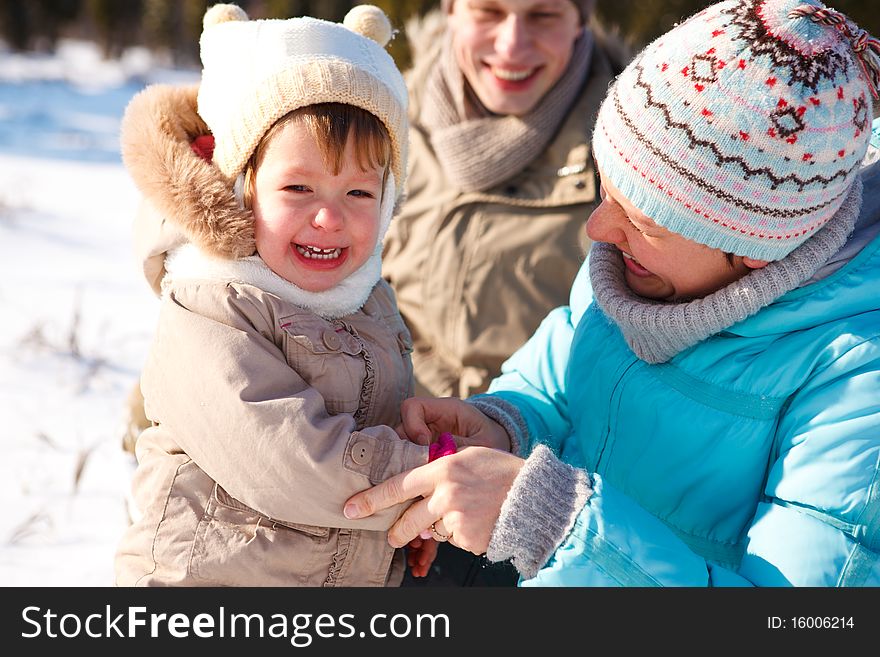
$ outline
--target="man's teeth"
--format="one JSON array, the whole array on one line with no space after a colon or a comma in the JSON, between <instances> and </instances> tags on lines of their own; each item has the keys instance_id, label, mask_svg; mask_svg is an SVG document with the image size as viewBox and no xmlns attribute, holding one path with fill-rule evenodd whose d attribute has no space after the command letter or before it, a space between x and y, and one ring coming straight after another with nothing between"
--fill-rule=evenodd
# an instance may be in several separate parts
<instances>
[{"instance_id":1,"label":"man's teeth","mask_svg":"<svg viewBox=\"0 0 880 657\"><path fill-rule=\"evenodd\" d=\"M311 246L295 245L296 250L302 255L307 258L314 259L333 259L338 258L341 254L341 248L336 248L322 249L317 247Z\"/></svg>"},{"instance_id":2,"label":"man's teeth","mask_svg":"<svg viewBox=\"0 0 880 657\"><path fill-rule=\"evenodd\" d=\"M492 71L495 76L503 80L510 81L518 81L526 79L533 73L534 69L529 69L517 71L492 67Z\"/></svg>"}]
</instances>

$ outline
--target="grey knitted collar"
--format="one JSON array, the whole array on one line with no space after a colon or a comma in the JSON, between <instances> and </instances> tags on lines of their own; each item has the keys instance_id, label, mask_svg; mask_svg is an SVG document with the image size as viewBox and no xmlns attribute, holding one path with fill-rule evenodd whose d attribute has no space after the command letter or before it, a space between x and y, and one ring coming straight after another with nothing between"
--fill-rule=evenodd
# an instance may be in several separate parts
<instances>
[{"instance_id":1,"label":"grey knitted collar","mask_svg":"<svg viewBox=\"0 0 880 657\"><path fill-rule=\"evenodd\" d=\"M778 298L809 280L818 269L844 245L853 228L861 206L862 190L861 178L857 177L841 208L823 228L784 258L754 271L725 287L705 297L685 302L667 302L648 300L633 293L627 285L624 276L625 266L619 250L610 244L596 243L591 247L589 271L595 300L603 311L620 329L628 345L640 359L653 364L666 362L682 351L752 315Z\"/></svg>"}]
</instances>

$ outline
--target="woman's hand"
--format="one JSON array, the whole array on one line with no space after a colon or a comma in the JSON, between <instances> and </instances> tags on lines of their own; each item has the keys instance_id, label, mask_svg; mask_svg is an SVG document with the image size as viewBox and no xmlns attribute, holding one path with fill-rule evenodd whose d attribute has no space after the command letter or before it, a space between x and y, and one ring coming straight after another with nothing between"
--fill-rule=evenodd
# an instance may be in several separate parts
<instances>
[{"instance_id":1,"label":"woman's hand","mask_svg":"<svg viewBox=\"0 0 880 657\"><path fill-rule=\"evenodd\" d=\"M392 546L401 548L433 525L437 534L449 536L450 543L476 554L483 554L486 550L503 503L514 480L525 462L520 458L498 450L481 447L468 447L459 452L395 476L371 488L354 495L346 502L344 514L349 519L362 518L393 505L422 497L409 507L390 529L388 539Z\"/></svg>"},{"instance_id":2,"label":"woman's hand","mask_svg":"<svg viewBox=\"0 0 880 657\"><path fill-rule=\"evenodd\" d=\"M402 438L424 445L430 444L434 436L444 432L454 434L458 447L471 446L481 446L510 451L511 445L510 439L503 427L474 407L457 398L416 398L406 399L401 406L402 425L396 428L397 433Z\"/></svg>"}]
</instances>

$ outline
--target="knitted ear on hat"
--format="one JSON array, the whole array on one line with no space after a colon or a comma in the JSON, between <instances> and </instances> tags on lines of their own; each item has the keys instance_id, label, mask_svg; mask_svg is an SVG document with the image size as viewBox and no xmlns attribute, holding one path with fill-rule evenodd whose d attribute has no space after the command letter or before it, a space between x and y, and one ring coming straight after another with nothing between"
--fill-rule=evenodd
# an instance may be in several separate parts
<instances>
[{"instance_id":1,"label":"knitted ear on hat","mask_svg":"<svg viewBox=\"0 0 880 657\"><path fill-rule=\"evenodd\" d=\"M351 9L344 18L343 25L354 32L362 35L371 39L383 47L387 46L395 34L388 18L381 9L373 5L358 5Z\"/></svg>"},{"instance_id":2,"label":"knitted ear on hat","mask_svg":"<svg viewBox=\"0 0 880 657\"><path fill-rule=\"evenodd\" d=\"M203 18L203 29L225 22L236 21L249 21L248 15L242 8L234 4L216 4L209 8L206 12Z\"/></svg>"},{"instance_id":3,"label":"knitted ear on hat","mask_svg":"<svg viewBox=\"0 0 880 657\"><path fill-rule=\"evenodd\" d=\"M842 205L858 173L868 143L875 62L872 50L880 51L880 44L844 16L813 0L725 0L705 9L647 46L616 80L601 108L593 137L594 154L602 172L631 203L659 224L694 241L735 254L771 261L781 259L829 221Z\"/></svg>"}]
</instances>

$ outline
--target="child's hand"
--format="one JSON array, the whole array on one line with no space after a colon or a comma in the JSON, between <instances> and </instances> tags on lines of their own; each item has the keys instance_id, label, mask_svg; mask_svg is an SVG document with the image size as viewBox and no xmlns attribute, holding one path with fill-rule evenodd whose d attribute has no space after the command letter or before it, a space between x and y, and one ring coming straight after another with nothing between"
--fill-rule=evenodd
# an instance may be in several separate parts
<instances>
[{"instance_id":1,"label":"child's hand","mask_svg":"<svg viewBox=\"0 0 880 657\"><path fill-rule=\"evenodd\" d=\"M430 567L437 555L439 544L433 539L424 539L416 536L407 546L407 562L410 568L413 577L424 577L428 574Z\"/></svg>"},{"instance_id":2,"label":"child's hand","mask_svg":"<svg viewBox=\"0 0 880 657\"><path fill-rule=\"evenodd\" d=\"M483 446L507 451L511 450L510 438L504 429L473 406L455 398L420 398L416 397L405 400L401 405L402 424L395 429L400 437L422 445L430 445L438 434L448 432L452 434L459 448L467 446Z\"/></svg>"}]
</instances>

